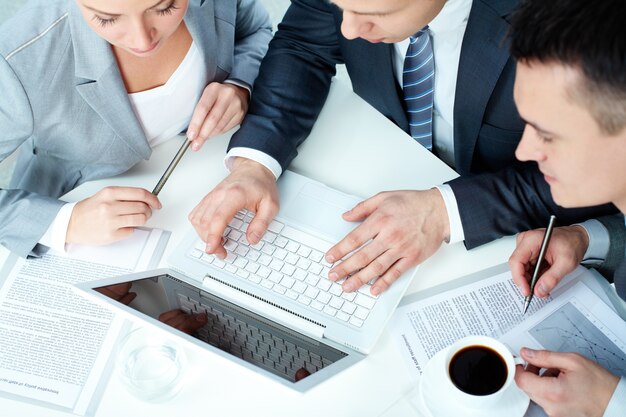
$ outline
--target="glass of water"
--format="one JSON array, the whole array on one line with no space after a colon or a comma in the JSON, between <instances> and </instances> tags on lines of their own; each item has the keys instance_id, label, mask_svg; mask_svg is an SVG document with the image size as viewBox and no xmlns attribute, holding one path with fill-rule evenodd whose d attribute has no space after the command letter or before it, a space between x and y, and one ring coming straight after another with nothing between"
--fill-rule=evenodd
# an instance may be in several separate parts
<instances>
[{"instance_id":1,"label":"glass of water","mask_svg":"<svg viewBox=\"0 0 626 417\"><path fill-rule=\"evenodd\" d=\"M182 385L182 378L186 361L182 348L165 335L161 335L158 331L144 328L136 328L127 334L120 342L117 357L117 369L120 377L130 392L138 398L150 402L162 402L170 399L178 393Z\"/></svg>"}]
</instances>

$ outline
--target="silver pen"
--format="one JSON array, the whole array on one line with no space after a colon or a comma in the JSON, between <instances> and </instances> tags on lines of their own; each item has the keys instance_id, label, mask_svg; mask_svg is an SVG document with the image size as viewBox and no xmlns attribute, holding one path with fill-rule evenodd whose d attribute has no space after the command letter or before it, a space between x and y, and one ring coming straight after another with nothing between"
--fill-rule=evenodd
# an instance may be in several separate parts
<instances>
[{"instance_id":1,"label":"silver pen","mask_svg":"<svg viewBox=\"0 0 626 417\"><path fill-rule=\"evenodd\" d=\"M185 138L184 142L178 151L160 179L152 192L153 195L157 196L174 170L188 148L189 148L191 141Z\"/></svg>"},{"instance_id":2,"label":"silver pen","mask_svg":"<svg viewBox=\"0 0 626 417\"><path fill-rule=\"evenodd\" d=\"M549 223L545 231L543 239L538 257L533 273L530 283L530 294L525 297L525 301L524 305L523 314L525 314L529 307L530 303L533 298L534 290L536 283L539 277L539 274L542 269L541 267L545 259L545 256L552 232L555 219L555 215L551 215L550 218Z\"/></svg>"}]
</instances>

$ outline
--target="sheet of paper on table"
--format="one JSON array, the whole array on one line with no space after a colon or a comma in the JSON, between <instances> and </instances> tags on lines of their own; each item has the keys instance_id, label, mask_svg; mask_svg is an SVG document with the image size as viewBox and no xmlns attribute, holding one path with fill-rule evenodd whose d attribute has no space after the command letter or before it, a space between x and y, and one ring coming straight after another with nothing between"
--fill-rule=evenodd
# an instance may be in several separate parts
<instances>
[{"instance_id":1,"label":"sheet of paper on table","mask_svg":"<svg viewBox=\"0 0 626 417\"><path fill-rule=\"evenodd\" d=\"M597 361L617 375L626 376L626 323L620 316L624 317L623 305L616 301L613 288L596 272L580 267L567 276L547 300L534 299L526 315L522 315L523 297L513 282L510 272L505 268L500 267L468 277L407 297L399 306L391 322L391 332L414 378L417 382L424 366L435 353L461 338L470 335L488 335L499 339L509 346L513 352L519 352L520 347L576 352ZM539 407L531 407L526 415L533 416L545 415Z\"/></svg>"},{"instance_id":2,"label":"sheet of paper on table","mask_svg":"<svg viewBox=\"0 0 626 417\"><path fill-rule=\"evenodd\" d=\"M125 274L156 267L164 250L170 233L159 229L142 229L136 229L131 237L113 244L95 247L68 245L66 253L49 252L40 258L22 259L11 254L0 271L0 395L82 415L94 415L111 367L107 365L124 321L109 311L84 299L72 291L73 283Z\"/></svg>"}]
</instances>

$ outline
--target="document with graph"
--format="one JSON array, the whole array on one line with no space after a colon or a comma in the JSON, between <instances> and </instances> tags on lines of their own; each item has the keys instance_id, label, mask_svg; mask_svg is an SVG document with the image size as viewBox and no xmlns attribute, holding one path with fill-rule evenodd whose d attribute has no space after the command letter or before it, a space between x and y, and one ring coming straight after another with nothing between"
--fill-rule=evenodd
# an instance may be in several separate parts
<instances>
[{"instance_id":1,"label":"document with graph","mask_svg":"<svg viewBox=\"0 0 626 417\"><path fill-rule=\"evenodd\" d=\"M539 349L545 349L562 352L576 352L596 362L614 374L620 376L626 376L626 323L583 282L577 282L558 297L553 300L536 313L499 338L516 352L523 346Z\"/></svg>"}]
</instances>

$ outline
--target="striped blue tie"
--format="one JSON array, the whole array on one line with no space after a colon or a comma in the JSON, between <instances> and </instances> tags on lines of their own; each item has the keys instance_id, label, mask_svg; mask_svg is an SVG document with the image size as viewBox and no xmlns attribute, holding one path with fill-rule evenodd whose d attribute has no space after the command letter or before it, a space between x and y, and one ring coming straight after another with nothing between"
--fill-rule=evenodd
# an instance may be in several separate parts
<instances>
[{"instance_id":1,"label":"striped blue tie","mask_svg":"<svg viewBox=\"0 0 626 417\"><path fill-rule=\"evenodd\" d=\"M428 27L426 27L411 37L404 64L403 77L403 90L405 103L410 129L410 134L415 140L428 149L432 151L432 125L433 103L434 71L434 62L432 45L429 34Z\"/></svg>"}]
</instances>

